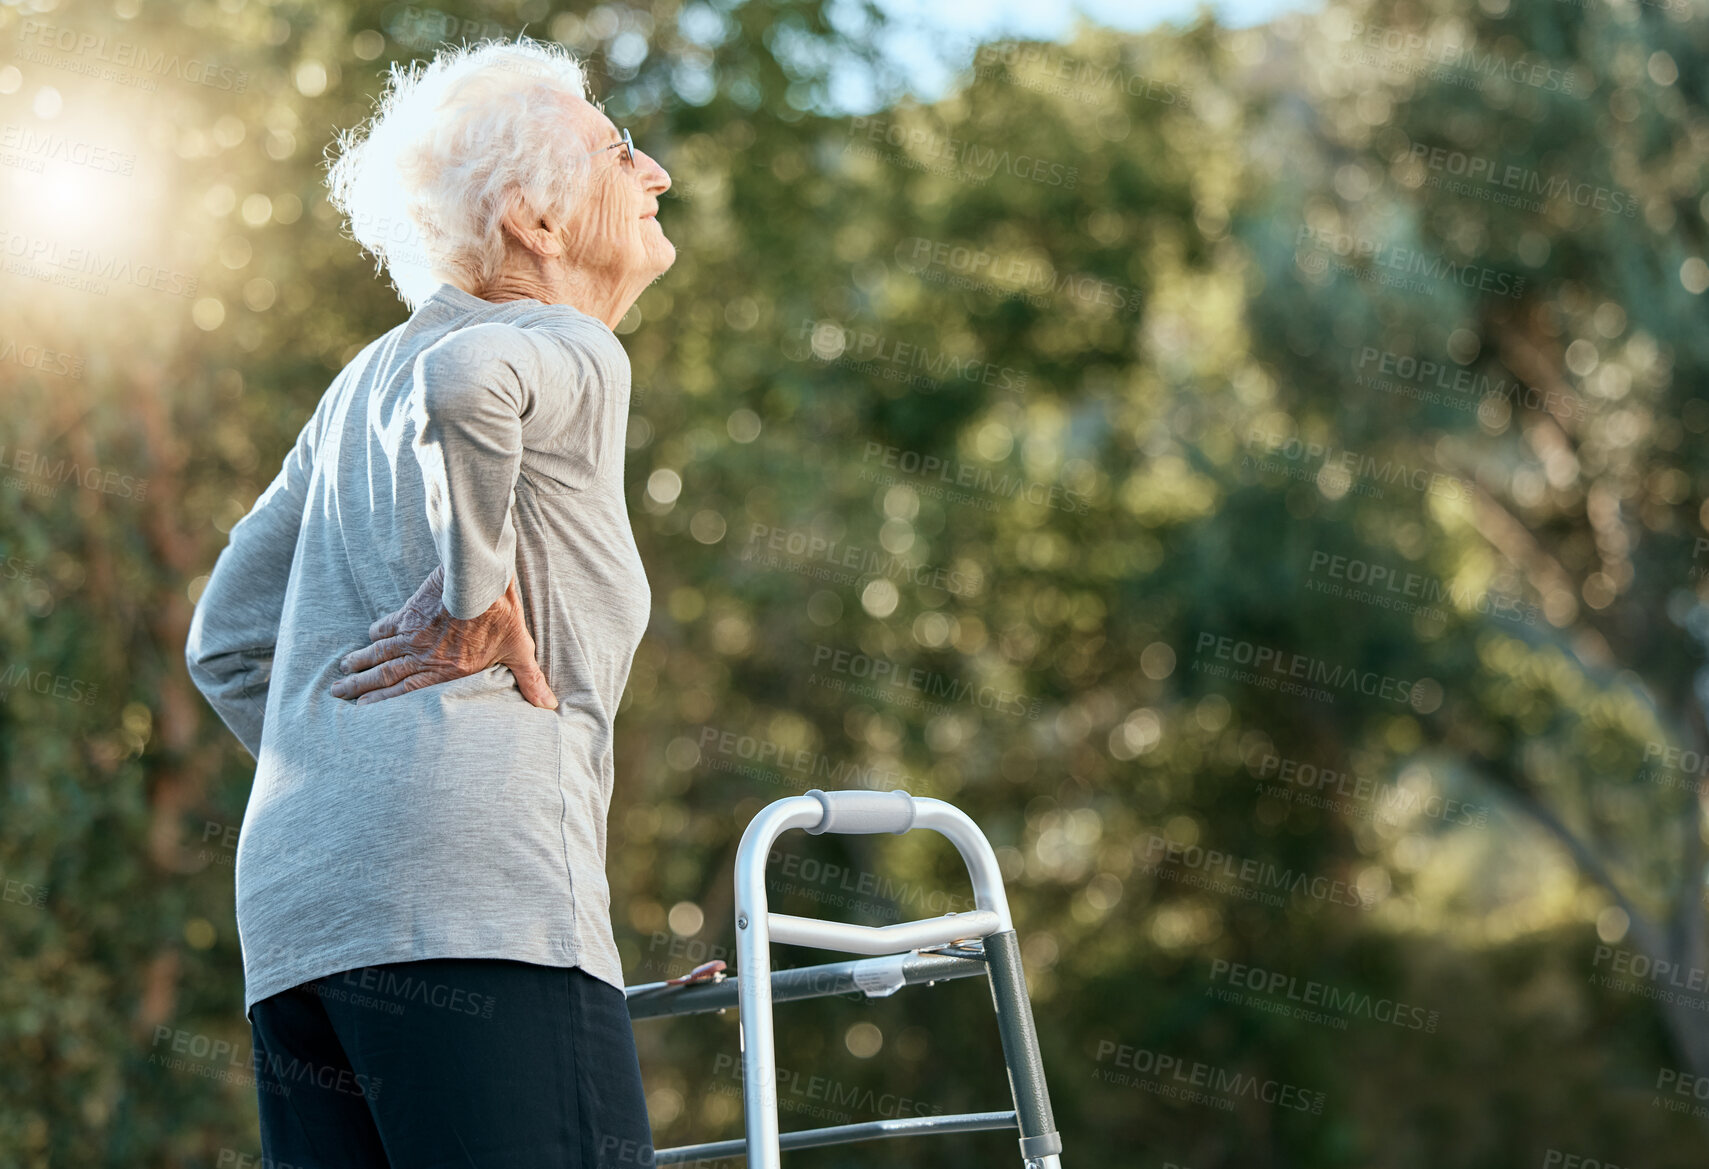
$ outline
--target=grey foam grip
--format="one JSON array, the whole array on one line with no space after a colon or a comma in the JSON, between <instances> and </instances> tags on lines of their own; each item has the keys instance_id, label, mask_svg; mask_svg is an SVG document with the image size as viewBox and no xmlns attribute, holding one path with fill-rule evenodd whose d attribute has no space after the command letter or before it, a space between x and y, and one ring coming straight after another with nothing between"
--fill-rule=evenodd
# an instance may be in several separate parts
<instances>
[{"instance_id":1,"label":"grey foam grip","mask_svg":"<svg viewBox=\"0 0 1709 1169\"><path fill-rule=\"evenodd\" d=\"M819 825L805 829L812 835L829 832L848 834L905 833L912 827L915 813L914 798L905 791L878 792L858 790L828 792L814 788L804 794L819 801L824 811Z\"/></svg>"}]
</instances>

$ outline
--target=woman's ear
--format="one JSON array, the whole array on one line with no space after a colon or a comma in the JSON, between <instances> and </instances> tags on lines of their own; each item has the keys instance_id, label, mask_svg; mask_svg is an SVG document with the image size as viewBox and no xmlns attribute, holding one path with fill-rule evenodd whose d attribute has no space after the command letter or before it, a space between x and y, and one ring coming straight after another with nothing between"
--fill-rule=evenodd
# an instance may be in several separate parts
<instances>
[{"instance_id":1,"label":"woman's ear","mask_svg":"<svg viewBox=\"0 0 1709 1169\"><path fill-rule=\"evenodd\" d=\"M513 192L501 217L502 229L527 250L543 257L558 256L564 251L557 225L534 212L520 192Z\"/></svg>"}]
</instances>

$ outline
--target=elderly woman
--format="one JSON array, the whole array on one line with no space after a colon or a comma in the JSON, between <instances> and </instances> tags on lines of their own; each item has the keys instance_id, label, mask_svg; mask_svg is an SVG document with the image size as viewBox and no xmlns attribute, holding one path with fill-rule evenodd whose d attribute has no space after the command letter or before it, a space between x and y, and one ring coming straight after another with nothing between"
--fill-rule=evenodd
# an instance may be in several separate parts
<instances>
[{"instance_id":1,"label":"elderly woman","mask_svg":"<svg viewBox=\"0 0 1709 1169\"><path fill-rule=\"evenodd\" d=\"M384 263L412 315L369 345L334 379L271 484L231 533L195 609L185 656L197 686L258 762L236 856L237 911L260 1104L263 1155L270 1164L310 1167L571 1167L651 1164L652 1150L604 875L615 710L650 613L650 592L627 517L622 480L631 371L612 327L675 256L654 215L670 177L588 100L581 67L558 47L525 40L446 49L428 65L397 69L365 129L342 136L328 182L357 239Z\"/></svg>"}]
</instances>

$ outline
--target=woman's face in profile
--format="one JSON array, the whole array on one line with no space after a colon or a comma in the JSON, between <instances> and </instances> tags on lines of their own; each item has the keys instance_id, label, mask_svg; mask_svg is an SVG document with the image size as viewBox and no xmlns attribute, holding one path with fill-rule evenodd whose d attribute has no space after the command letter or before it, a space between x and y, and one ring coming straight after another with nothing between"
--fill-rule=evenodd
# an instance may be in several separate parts
<instances>
[{"instance_id":1,"label":"woman's face in profile","mask_svg":"<svg viewBox=\"0 0 1709 1169\"><path fill-rule=\"evenodd\" d=\"M633 151L633 162L626 160L624 148L604 149L620 141L620 131L604 113L584 101L568 111L569 129L595 153L589 159L588 189L581 210L566 227L567 254L572 262L617 278L640 276L649 281L669 269L675 258L675 250L656 218L659 196L671 186L669 174L637 145Z\"/></svg>"}]
</instances>

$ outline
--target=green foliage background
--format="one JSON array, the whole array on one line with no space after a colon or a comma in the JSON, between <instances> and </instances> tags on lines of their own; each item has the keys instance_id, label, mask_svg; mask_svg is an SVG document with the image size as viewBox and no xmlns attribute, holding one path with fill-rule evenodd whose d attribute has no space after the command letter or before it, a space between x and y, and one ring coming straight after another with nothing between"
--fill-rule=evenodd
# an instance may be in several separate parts
<instances>
[{"instance_id":1,"label":"green foliage background","mask_svg":"<svg viewBox=\"0 0 1709 1169\"><path fill-rule=\"evenodd\" d=\"M940 100L910 97L879 11L855 4L398 4L92 1L0 7L0 101L9 123L73 134L135 155L129 176L50 159L40 175L12 162L5 230L0 639L9 685L0 708L0 1164L211 1167L258 1155L230 868L253 765L189 685L181 655L196 588L336 370L406 312L322 199L320 158L333 133L366 115L387 62L429 55L442 40L530 32L585 52L604 108L674 175L661 220L680 258L622 325L637 387L629 441L632 514L657 606L621 709L610 863L617 932L631 982L664 978L732 944L730 873L740 829L766 801L824 783L890 776L967 809L1001 849L1069 1166L1520 1166L1560 1151L1628 1166L1701 1164L1704 1128L1667 1084L1709 1072L1706 1000L1614 972L1614 952L1660 958L1704 977L1704 818L1694 776L1664 752L1706 747L1693 689L1709 477L1704 177L1709 40L1702 3L1372 0L1230 31L1209 18L1139 36L1086 26L1066 45L937 46L959 74ZM829 1001L780 1009L780 1063L795 1074L783 1125L1001 1107L1006 1091L985 991L966 982L870 1002ZM778 907L884 923L965 888L950 849L915 838L789 841L788 853L870 876L779 885ZM739 1133L733 1018L642 1024L638 1032L660 1146ZM1323 1094L1319 1115L1239 1097L1228 1110L1135 1087L1113 1053L1127 1046ZM1221 960L1433 1013L1430 1031L1345 1012L1344 1028L1261 1009L1287 992L1230 1003ZM1236 642L1409 683L1400 701L1344 687L1322 702L1207 672ZM193 275L191 297L116 284L106 296L54 285L16 259L42 239ZM924 709L900 686L853 694L825 683L838 650L1025 697L1033 718L967 700ZM1164 839L1342 884L1359 907L1296 892L1276 907L1157 857ZM799 1153L802 1166L1013 1164L1009 1135ZM242 72L241 92L161 73L152 89L78 72L122 40ZM921 572L821 579L810 556L756 559L775 530L892 554ZM1329 594L1334 556L1437 582L1449 596L1411 609ZM21 450L146 480L145 493L15 473ZM1332 807L1279 797L1279 759L1350 776ZM1002 369L1008 387L951 375L907 382L896 346ZM928 456L978 482L962 499L902 467ZM62 51L31 38L40 22L105 39L106 49ZM236 1053L174 1066L166 1029ZM745 760L740 735L822 770ZM24 356L30 345L75 356L75 376ZM1454 189L1473 157L1506 179ZM881 104L856 117L831 98L865 90ZM1461 824L1432 798L1477 810Z\"/></svg>"}]
</instances>

